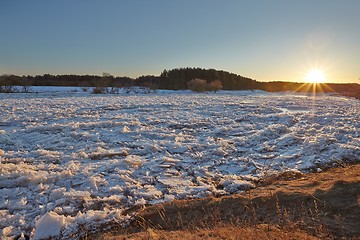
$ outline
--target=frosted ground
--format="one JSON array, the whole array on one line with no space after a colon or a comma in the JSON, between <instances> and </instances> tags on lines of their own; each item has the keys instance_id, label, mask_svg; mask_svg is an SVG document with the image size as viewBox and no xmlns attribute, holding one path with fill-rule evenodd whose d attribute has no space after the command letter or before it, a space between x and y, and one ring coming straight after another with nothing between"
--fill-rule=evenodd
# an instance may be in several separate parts
<instances>
[{"instance_id":1,"label":"frosted ground","mask_svg":"<svg viewBox=\"0 0 360 240\"><path fill-rule=\"evenodd\" d=\"M323 164L340 161L358 161L360 154L360 101L354 99L324 95L315 97L282 93L274 94L259 92L222 92L215 94L196 94L188 92L162 92L146 94L92 95L73 91L61 92L50 91L42 93L20 94L0 94L0 219L1 239L29 236L34 239L56 236L75 239L79 230L90 231L101 224L114 221L125 225L132 215L124 214L124 210L136 205L153 204L176 199L193 198L236 193L255 186L256 181L267 175L290 170L307 172L311 167L320 170Z\"/></svg>"}]
</instances>

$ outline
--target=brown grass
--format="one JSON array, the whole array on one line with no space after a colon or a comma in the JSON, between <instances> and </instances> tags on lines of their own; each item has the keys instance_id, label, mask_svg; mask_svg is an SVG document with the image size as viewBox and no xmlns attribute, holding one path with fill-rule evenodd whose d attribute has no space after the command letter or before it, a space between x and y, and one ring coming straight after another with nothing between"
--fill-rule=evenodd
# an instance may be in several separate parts
<instances>
[{"instance_id":1,"label":"brown grass","mask_svg":"<svg viewBox=\"0 0 360 240\"><path fill-rule=\"evenodd\" d=\"M293 232L289 230L285 230L275 226L266 224L262 224L252 227L238 227L230 226L218 227L210 229L186 230L177 230L171 231L147 229L146 231L124 235L119 236L115 236L110 234L106 235L102 235L103 239L117 240L124 239L142 239L146 240L151 239L155 240L166 239L172 240L195 239L229 239L233 240L242 239L254 239L252 240L266 239L320 239L310 235L303 231L299 231Z\"/></svg>"},{"instance_id":2,"label":"brown grass","mask_svg":"<svg viewBox=\"0 0 360 240\"><path fill-rule=\"evenodd\" d=\"M203 199L184 200L150 206L138 211L136 219L127 229L116 228L112 231L91 236L90 239L314 239L318 238L325 239L360 239L360 164L326 170L326 172L294 176L290 178L286 175L273 177L268 181L264 181L264 186L239 194L217 198L211 197Z\"/></svg>"}]
</instances>

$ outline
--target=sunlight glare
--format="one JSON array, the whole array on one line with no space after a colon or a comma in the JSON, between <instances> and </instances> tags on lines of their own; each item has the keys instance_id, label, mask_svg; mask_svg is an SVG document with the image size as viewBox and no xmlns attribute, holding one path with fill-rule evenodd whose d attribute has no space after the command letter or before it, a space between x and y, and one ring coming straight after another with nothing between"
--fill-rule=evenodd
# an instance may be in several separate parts
<instances>
[{"instance_id":1,"label":"sunlight glare","mask_svg":"<svg viewBox=\"0 0 360 240\"><path fill-rule=\"evenodd\" d=\"M312 69L306 74L305 79L307 82L312 83L322 83L324 82L326 78L324 72L318 69Z\"/></svg>"}]
</instances>

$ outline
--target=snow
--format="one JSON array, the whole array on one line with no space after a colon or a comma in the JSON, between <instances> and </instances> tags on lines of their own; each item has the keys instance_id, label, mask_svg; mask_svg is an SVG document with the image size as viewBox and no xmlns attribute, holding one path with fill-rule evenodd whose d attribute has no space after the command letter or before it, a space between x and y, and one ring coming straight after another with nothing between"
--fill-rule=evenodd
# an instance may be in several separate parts
<instances>
[{"instance_id":1,"label":"snow","mask_svg":"<svg viewBox=\"0 0 360 240\"><path fill-rule=\"evenodd\" d=\"M117 222L125 226L134 214L126 210L132 207L183 199L235 193L256 187L256 181L268 175L289 171L307 172L311 168L321 171L321 165L341 161L358 161L360 154L360 101L353 99L326 95L312 96L284 93L268 93L256 91L219 92L215 94L197 94L186 91L159 91L149 94L136 93L109 95L93 95L78 88L58 88L34 87L29 94L0 94L0 219L1 239L11 239L23 236L38 239L51 237L76 238L79 231L91 231L102 224Z\"/></svg>"}]
</instances>

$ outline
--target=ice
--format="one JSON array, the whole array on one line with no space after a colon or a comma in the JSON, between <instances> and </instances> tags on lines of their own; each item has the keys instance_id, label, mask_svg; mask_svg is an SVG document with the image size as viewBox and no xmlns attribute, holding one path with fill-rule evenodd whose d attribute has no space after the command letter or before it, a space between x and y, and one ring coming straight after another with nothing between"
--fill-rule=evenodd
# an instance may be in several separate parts
<instances>
[{"instance_id":1,"label":"ice","mask_svg":"<svg viewBox=\"0 0 360 240\"><path fill-rule=\"evenodd\" d=\"M164 194L164 200L165 202L169 202L175 200L175 196L173 195L166 194L165 196Z\"/></svg>"},{"instance_id":2,"label":"ice","mask_svg":"<svg viewBox=\"0 0 360 240\"><path fill-rule=\"evenodd\" d=\"M252 183L251 182L237 179L230 176L229 179L223 180L221 183L224 187L226 191L232 193L236 192L240 190L248 190L255 187L256 186Z\"/></svg>"},{"instance_id":3,"label":"ice","mask_svg":"<svg viewBox=\"0 0 360 240\"><path fill-rule=\"evenodd\" d=\"M83 199L90 198L90 193L86 191L77 191L72 189L70 192L66 192L65 191L64 196L69 198L72 199L81 199L81 200Z\"/></svg>"},{"instance_id":4,"label":"ice","mask_svg":"<svg viewBox=\"0 0 360 240\"><path fill-rule=\"evenodd\" d=\"M63 197L65 192L66 192L66 188L62 187L63 188L58 188L53 190L50 194L49 199L49 201L54 201L59 199Z\"/></svg>"},{"instance_id":5,"label":"ice","mask_svg":"<svg viewBox=\"0 0 360 240\"><path fill-rule=\"evenodd\" d=\"M141 166L144 162L139 156L134 155L131 155L127 156L124 160L129 166L133 167L137 167Z\"/></svg>"},{"instance_id":6,"label":"ice","mask_svg":"<svg viewBox=\"0 0 360 240\"><path fill-rule=\"evenodd\" d=\"M259 91L221 91L215 94L196 94L189 91L160 91L149 94L137 93L110 95L95 95L69 88L63 89L41 87L32 89L39 93L19 94L0 94L0 219L1 239L14 238L21 236L36 238L50 237L77 238L79 232L86 232L112 221L126 225L133 215L132 207L171 201L175 199L183 199L235 193L255 187L258 180L266 176L287 171L307 172L310 168L321 171L322 165L343 161L359 161L360 151L360 104L358 100L326 95L311 96L282 93L271 94ZM49 227L54 227L50 234Z\"/></svg>"},{"instance_id":7,"label":"ice","mask_svg":"<svg viewBox=\"0 0 360 240\"><path fill-rule=\"evenodd\" d=\"M9 227L5 227L3 228L1 233L2 237L10 239L11 238L7 236L11 236L13 228L12 226L7 226Z\"/></svg>"},{"instance_id":8,"label":"ice","mask_svg":"<svg viewBox=\"0 0 360 240\"><path fill-rule=\"evenodd\" d=\"M39 239L44 239L57 236L60 234L61 230L66 224L66 218L63 216L61 216L56 213L52 211L51 211L43 215L37 222L36 220L35 228L35 232L33 238L34 240Z\"/></svg>"}]
</instances>

